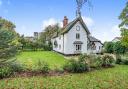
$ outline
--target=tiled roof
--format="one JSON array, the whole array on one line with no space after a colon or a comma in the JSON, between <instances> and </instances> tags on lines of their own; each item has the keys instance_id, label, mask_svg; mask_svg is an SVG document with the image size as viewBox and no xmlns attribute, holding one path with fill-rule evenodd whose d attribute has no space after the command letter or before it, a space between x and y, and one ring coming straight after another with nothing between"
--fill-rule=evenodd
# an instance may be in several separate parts
<instances>
[{"instance_id":1,"label":"tiled roof","mask_svg":"<svg viewBox=\"0 0 128 89\"><path fill-rule=\"evenodd\" d=\"M54 38L59 36L59 35L67 33L70 29L71 31L72 26L73 27L79 20L80 22L84 28L87 33L87 34L91 34L90 33L87 27L82 18L83 17L79 17L77 18L71 22L64 28L60 29L60 32L54 34L53 37Z\"/></svg>"},{"instance_id":2,"label":"tiled roof","mask_svg":"<svg viewBox=\"0 0 128 89\"><path fill-rule=\"evenodd\" d=\"M62 30L61 34L65 34L66 33L79 21L80 21L82 25L88 34L90 34L90 33L87 27L82 18L83 17L79 17L77 18L71 22L64 28Z\"/></svg>"},{"instance_id":3,"label":"tiled roof","mask_svg":"<svg viewBox=\"0 0 128 89\"><path fill-rule=\"evenodd\" d=\"M92 42L99 42L101 41L95 38L96 37L89 36L88 35L88 39Z\"/></svg>"}]
</instances>

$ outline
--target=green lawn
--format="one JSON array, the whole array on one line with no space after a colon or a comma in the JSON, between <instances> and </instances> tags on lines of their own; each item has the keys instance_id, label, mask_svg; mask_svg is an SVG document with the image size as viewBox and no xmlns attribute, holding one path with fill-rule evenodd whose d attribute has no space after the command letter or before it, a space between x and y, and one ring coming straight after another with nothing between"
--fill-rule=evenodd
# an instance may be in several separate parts
<instances>
[{"instance_id":1,"label":"green lawn","mask_svg":"<svg viewBox=\"0 0 128 89\"><path fill-rule=\"evenodd\" d=\"M44 61L48 63L51 69L60 68L64 65L67 60L64 58L65 57L57 53L49 51L40 51L36 52L23 52L20 54L16 56L17 60L18 60L23 64L27 66L25 67L34 68L38 62L38 60Z\"/></svg>"},{"instance_id":2,"label":"green lawn","mask_svg":"<svg viewBox=\"0 0 128 89\"><path fill-rule=\"evenodd\" d=\"M128 66L120 65L115 66L117 67L106 69L93 71L91 72L80 74L71 74L60 76L44 77L38 76L40 77L23 78L13 78L2 80L0 82L0 89L128 89Z\"/></svg>"}]
</instances>

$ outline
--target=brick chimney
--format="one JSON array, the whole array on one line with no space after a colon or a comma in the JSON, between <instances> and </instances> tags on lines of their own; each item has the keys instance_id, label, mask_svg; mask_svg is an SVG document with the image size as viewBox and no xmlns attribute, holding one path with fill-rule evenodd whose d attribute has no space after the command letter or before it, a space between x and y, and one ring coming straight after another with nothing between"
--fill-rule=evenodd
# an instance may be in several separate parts
<instances>
[{"instance_id":1,"label":"brick chimney","mask_svg":"<svg viewBox=\"0 0 128 89\"><path fill-rule=\"evenodd\" d=\"M64 17L63 24L63 29L68 23L68 19L65 15Z\"/></svg>"}]
</instances>

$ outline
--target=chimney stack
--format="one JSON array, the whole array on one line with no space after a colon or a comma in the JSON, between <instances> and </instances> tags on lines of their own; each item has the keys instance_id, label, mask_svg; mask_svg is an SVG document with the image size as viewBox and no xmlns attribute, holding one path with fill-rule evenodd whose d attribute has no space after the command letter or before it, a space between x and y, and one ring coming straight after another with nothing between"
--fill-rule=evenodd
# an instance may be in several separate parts
<instances>
[{"instance_id":1,"label":"chimney stack","mask_svg":"<svg viewBox=\"0 0 128 89\"><path fill-rule=\"evenodd\" d=\"M63 29L68 23L68 19L65 15L64 17L63 24Z\"/></svg>"}]
</instances>

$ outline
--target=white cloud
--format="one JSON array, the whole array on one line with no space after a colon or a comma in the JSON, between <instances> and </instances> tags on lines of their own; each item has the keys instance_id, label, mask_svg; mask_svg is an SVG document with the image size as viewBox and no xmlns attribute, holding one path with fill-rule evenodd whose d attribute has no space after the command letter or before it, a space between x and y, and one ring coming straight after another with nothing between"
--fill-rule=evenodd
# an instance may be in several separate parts
<instances>
[{"instance_id":1,"label":"white cloud","mask_svg":"<svg viewBox=\"0 0 128 89\"><path fill-rule=\"evenodd\" d=\"M2 6L2 4L3 4L1 0L0 1L0 6Z\"/></svg>"},{"instance_id":2,"label":"white cloud","mask_svg":"<svg viewBox=\"0 0 128 89\"><path fill-rule=\"evenodd\" d=\"M101 40L103 42L107 41L111 41L116 37L120 37L120 35L121 33L119 28L118 25L114 25L110 27L105 26L107 27L103 27L95 28L97 29L93 31L93 35L97 38Z\"/></svg>"},{"instance_id":3,"label":"white cloud","mask_svg":"<svg viewBox=\"0 0 128 89\"><path fill-rule=\"evenodd\" d=\"M94 22L92 18L88 17L82 16L83 20L86 24L86 25L90 27L94 25Z\"/></svg>"},{"instance_id":4,"label":"white cloud","mask_svg":"<svg viewBox=\"0 0 128 89\"><path fill-rule=\"evenodd\" d=\"M112 27L111 31L115 37L119 37L121 33L120 31L120 27L119 29L118 25L116 25Z\"/></svg>"},{"instance_id":5,"label":"white cloud","mask_svg":"<svg viewBox=\"0 0 128 89\"><path fill-rule=\"evenodd\" d=\"M53 18L49 18L51 19L45 20L43 22L43 28L44 30L47 26L51 25L54 25L58 23L61 28L62 26L62 22L57 20Z\"/></svg>"}]
</instances>

